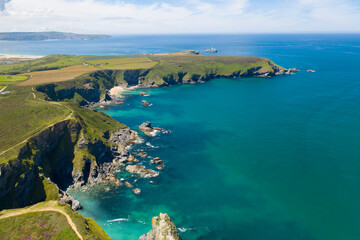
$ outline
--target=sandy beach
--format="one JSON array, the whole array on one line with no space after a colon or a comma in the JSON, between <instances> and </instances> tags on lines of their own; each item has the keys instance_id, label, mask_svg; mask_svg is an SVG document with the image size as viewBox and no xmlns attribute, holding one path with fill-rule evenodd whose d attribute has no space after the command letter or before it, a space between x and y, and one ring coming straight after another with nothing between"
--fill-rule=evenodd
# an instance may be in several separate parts
<instances>
[{"instance_id":1,"label":"sandy beach","mask_svg":"<svg viewBox=\"0 0 360 240\"><path fill-rule=\"evenodd\" d=\"M109 90L109 94L112 96L117 96L121 94L121 93L125 91L132 90L136 89L136 86L130 87L114 86L116 87L114 87Z\"/></svg>"},{"instance_id":2,"label":"sandy beach","mask_svg":"<svg viewBox=\"0 0 360 240\"><path fill-rule=\"evenodd\" d=\"M43 57L43 56L26 55L20 55L4 54L0 54L0 59L35 59Z\"/></svg>"}]
</instances>

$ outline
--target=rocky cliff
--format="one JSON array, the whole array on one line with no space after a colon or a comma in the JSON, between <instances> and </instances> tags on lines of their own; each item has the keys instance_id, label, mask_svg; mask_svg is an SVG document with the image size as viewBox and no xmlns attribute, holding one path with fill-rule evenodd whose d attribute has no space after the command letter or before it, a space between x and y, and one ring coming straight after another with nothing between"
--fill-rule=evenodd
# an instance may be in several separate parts
<instances>
[{"instance_id":1,"label":"rocky cliff","mask_svg":"<svg viewBox=\"0 0 360 240\"><path fill-rule=\"evenodd\" d=\"M181 238L178 232L176 227L167 214L160 213L160 216L153 217L152 220L152 230L146 234L142 235L139 239L140 240L181 240Z\"/></svg>"},{"instance_id":2,"label":"rocky cliff","mask_svg":"<svg viewBox=\"0 0 360 240\"><path fill-rule=\"evenodd\" d=\"M129 157L126 147L134 142L137 138L137 133L133 131L104 114L85 109L78 109L78 112L74 112L75 118L59 122L44 130L34 137L28 140L20 150L16 158L0 165L0 209L22 207L42 201L57 199L70 204L74 208L79 208L79 203L66 193L67 188L102 182L114 184L120 184L113 174L123 159ZM96 121L101 122L96 125Z\"/></svg>"}]
</instances>

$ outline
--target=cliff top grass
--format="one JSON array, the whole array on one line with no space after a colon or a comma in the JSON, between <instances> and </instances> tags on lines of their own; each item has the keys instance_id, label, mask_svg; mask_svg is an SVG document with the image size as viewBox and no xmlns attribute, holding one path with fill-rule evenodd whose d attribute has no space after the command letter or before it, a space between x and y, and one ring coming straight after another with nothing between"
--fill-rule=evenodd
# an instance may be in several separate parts
<instances>
[{"instance_id":1,"label":"cliff top grass","mask_svg":"<svg viewBox=\"0 0 360 240\"><path fill-rule=\"evenodd\" d=\"M37 99L30 88L19 87L13 86L9 86L6 91L12 91L8 94L4 95L0 95L0 142L0 154L4 151L18 144L37 133L46 127L54 123L65 119L71 112L69 109L59 104L54 104ZM0 157L0 163L10 156L2 154Z\"/></svg>"},{"instance_id":2,"label":"cliff top grass","mask_svg":"<svg viewBox=\"0 0 360 240\"><path fill-rule=\"evenodd\" d=\"M60 203L56 201L48 201L46 202L42 202L29 207L18 209L4 210L0 212L0 239L78 239L82 238L83 239L93 240L98 239L111 239L93 219L84 217L80 214L72 210L68 205Z\"/></svg>"},{"instance_id":3,"label":"cliff top grass","mask_svg":"<svg viewBox=\"0 0 360 240\"><path fill-rule=\"evenodd\" d=\"M20 77L11 77L23 81L19 85L34 85L71 80L88 73L99 70L122 70L145 69L151 69L152 74L148 78L152 77L156 79L176 71L182 71L190 74L206 74L206 71L216 71L225 74L234 71L243 70L245 71L255 65L261 64L265 68L269 69L268 59L256 57L233 57L211 56L205 56L198 53L194 54L195 51L188 50L175 53L153 54L132 55L124 56L104 56L70 55L50 55L39 59L23 61L11 64L0 64L0 74L7 75L7 78L16 74L21 74ZM24 79L23 75L28 76L29 80ZM11 84L12 81L7 81L6 85ZM2 81L0 75L0 83Z\"/></svg>"}]
</instances>

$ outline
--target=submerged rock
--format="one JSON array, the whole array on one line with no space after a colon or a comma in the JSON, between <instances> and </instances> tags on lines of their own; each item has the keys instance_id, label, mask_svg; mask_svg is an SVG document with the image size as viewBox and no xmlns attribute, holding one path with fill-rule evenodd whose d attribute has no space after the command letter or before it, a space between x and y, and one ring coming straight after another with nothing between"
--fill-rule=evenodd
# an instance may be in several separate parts
<instances>
[{"instance_id":1,"label":"submerged rock","mask_svg":"<svg viewBox=\"0 0 360 240\"><path fill-rule=\"evenodd\" d=\"M159 173L151 169L147 169L145 166L141 165L129 165L126 167L126 171L130 172L128 173L137 174L141 176L139 177L146 178L150 178L159 176Z\"/></svg>"},{"instance_id":2,"label":"submerged rock","mask_svg":"<svg viewBox=\"0 0 360 240\"><path fill-rule=\"evenodd\" d=\"M144 106L151 106L152 104L144 100L142 102L143 107Z\"/></svg>"},{"instance_id":3,"label":"submerged rock","mask_svg":"<svg viewBox=\"0 0 360 240\"><path fill-rule=\"evenodd\" d=\"M134 194L139 195L141 193L141 189L137 188L135 188L132 190Z\"/></svg>"},{"instance_id":4,"label":"submerged rock","mask_svg":"<svg viewBox=\"0 0 360 240\"><path fill-rule=\"evenodd\" d=\"M140 240L181 240L181 238L176 227L169 217L166 213L160 213L160 214L159 218L158 216L152 218L152 230L146 234L142 235L139 239Z\"/></svg>"},{"instance_id":5,"label":"submerged rock","mask_svg":"<svg viewBox=\"0 0 360 240\"><path fill-rule=\"evenodd\" d=\"M159 170L163 170L165 166L164 164L160 164L162 165L158 165L156 168Z\"/></svg>"}]
</instances>

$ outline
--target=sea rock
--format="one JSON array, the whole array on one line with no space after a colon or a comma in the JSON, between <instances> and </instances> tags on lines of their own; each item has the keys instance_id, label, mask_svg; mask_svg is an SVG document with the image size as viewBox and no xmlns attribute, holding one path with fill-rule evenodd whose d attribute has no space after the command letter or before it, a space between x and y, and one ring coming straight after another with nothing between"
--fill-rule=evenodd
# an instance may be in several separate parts
<instances>
[{"instance_id":1,"label":"sea rock","mask_svg":"<svg viewBox=\"0 0 360 240\"><path fill-rule=\"evenodd\" d=\"M130 188L134 188L132 187L134 186L127 181L124 182L124 183L126 187Z\"/></svg>"},{"instance_id":2,"label":"sea rock","mask_svg":"<svg viewBox=\"0 0 360 240\"><path fill-rule=\"evenodd\" d=\"M145 158L148 154L145 152L140 152L139 156L143 158Z\"/></svg>"},{"instance_id":3,"label":"sea rock","mask_svg":"<svg viewBox=\"0 0 360 240\"><path fill-rule=\"evenodd\" d=\"M152 136L152 135L154 131L154 129L149 121L143 123L139 126L139 130L145 133L146 135L151 136Z\"/></svg>"},{"instance_id":4,"label":"sea rock","mask_svg":"<svg viewBox=\"0 0 360 240\"><path fill-rule=\"evenodd\" d=\"M142 105L145 106L151 106L152 104L144 100L142 100Z\"/></svg>"},{"instance_id":5,"label":"sea rock","mask_svg":"<svg viewBox=\"0 0 360 240\"><path fill-rule=\"evenodd\" d=\"M139 130L143 132L147 135L149 136L153 136L157 133L155 132L162 132L163 130L162 128L156 127L152 127L151 123L148 121L143 123L139 126Z\"/></svg>"},{"instance_id":6,"label":"sea rock","mask_svg":"<svg viewBox=\"0 0 360 240\"><path fill-rule=\"evenodd\" d=\"M151 160L151 163L156 164L163 164L163 162L159 157L155 157L155 158Z\"/></svg>"},{"instance_id":7,"label":"sea rock","mask_svg":"<svg viewBox=\"0 0 360 240\"><path fill-rule=\"evenodd\" d=\"M150 94L140 91L139 94L139 95L144 96L150 96Z\"/></svg>"},{"instance_id":8,"label":"sea rock","mask_svg":"<svg viewBox=\"0 0 360 240\"><path fill-rule=\"evenodd\" d=\"M115 102L116 105L123 105L125 103L123 102Z\"/></svg>"},{"instance_id":9,"label":"sea rock","mask_svg":"<svg viewBox=\"0 0 360 240\"><path fill-rule=\"evenodd\" d=\"M129 165L126 167L126 171L130 172L128 173L137 174L141 176L139 177L146 178L150 178L159 176L159 173L151 169L147 169L145 166L141 165Z\"/></svg>"},{"instance_id":10,"label":"sea rock","mask_svg":"<svg viewBox=\"0 0 360 240\"><path fill-rule=\"evenodd\" d=\"M141 189L137 188L133 188L135 189L132 189L133 193L137 195L139 195L141 193Z\"/></svg>"},{"instance_id":11,"label":"sea rock","mask_svg":"<svg viewBox=\"0 0 360 240\"><path fill-rule=\"evenodd\" d=\"M142 235L139 239L140 240L181 240L181 238L176 227L169 217L166 213L160 213L160 214L159 218L158 216L152 218L152 230L146 234Z\"/></svg>"},{"instance_id":12,"label":"sea rock","mask_svg":"<svg viewBox=\"0 0 360 240\"><path fill-rule=\"evenodd\" d=\"M163 170L165 166L166 165L162 164L155 167L159 170Z\"/></svg>"},{"instance_id":13,"label":"sea rock","mask_svg":"<svg viewBox=\"0 0 360 240\"><path fill-rule=\"evenodd\" d=\"M130 154L130 155L127 160L127 162L131 163L138 162L140 161L134 157L134 156Z\"/></svg>"}]
</instances>

